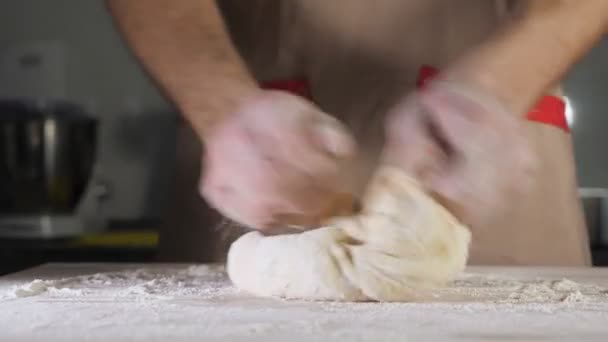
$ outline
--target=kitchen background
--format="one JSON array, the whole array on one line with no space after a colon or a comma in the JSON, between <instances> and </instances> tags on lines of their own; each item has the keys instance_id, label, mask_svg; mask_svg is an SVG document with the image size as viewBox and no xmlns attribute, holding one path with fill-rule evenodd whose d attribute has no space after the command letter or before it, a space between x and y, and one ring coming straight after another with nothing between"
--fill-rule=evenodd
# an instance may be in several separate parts
<instances>
[{"instance_id":1,"label":"kitchen background","mask_svg":"<svg viewBox=\"0 0 608 342\"><path fill-rule=\"evenodd\" d=\"M26 98L40 100L62 100L79 105L98 120L96 164L91 181L103 193L102 208L98 211L107 230L102 233L83 222L76 238L61 236L55 239L24 238L1 230L8 214L0 211L0 274L44 261L90 260L101 261L153 261L158 252L158 230L173 190L172 184L179 118L176 112L141 69L115 29L103 1L95 0L76 1L72 0L16 0L0 2L0 98ZM608 145L608 112L608 39L604 39L567 77L565 88L571 108L569 113L575 145L579 184L586 209L596 264L608 264L608 204L603 212L601 198L608 195L608 159L604 147ZM43 234L53 236L52 227ZM602 211L607 217L602 221Z\"/></svg>"}]
</instances>

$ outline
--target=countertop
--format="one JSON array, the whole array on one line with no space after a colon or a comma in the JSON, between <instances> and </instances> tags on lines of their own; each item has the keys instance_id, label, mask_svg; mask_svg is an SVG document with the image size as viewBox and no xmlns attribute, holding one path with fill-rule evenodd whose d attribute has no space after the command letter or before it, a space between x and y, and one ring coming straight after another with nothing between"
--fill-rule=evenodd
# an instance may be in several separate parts
<instances>
[{"instance_id":1,"label":"countertop","mask_svg":"<svg viewBox=\"0 0 608 342\"><path fill-rule=\"evenodd\" d=\"M291 301L273 298L257 298L233 289L221 266L212 265L151 264L49 264L0 278L0 341L291 341L397 341L401 340L490 341L518 340L535 341L607 341L608 334L608 268L551 268L471 267L453 284L425 302L413 303L354 303Z\"/></svg>"}]
</instances>

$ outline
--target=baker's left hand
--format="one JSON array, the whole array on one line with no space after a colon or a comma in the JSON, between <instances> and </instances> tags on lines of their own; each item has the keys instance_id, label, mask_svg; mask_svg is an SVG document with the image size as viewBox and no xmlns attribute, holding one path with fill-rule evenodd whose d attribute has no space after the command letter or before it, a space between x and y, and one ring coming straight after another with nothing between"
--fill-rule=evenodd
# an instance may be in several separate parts
<instances>
[{"instance_id":1,"label":"baker's left hand","mask_svg":"<svg viewBox=\"0 0 608 342\"><path fill-rule=\"evenodd\" d=\"M496 99L480 90L452 81L437 81L431 83L426 89L409 96L390 113L386 129L387 140L384 153L384 162L398 166L420 181L432 195L464 222L474 226L483 225L486 220L508 206L513 195L526 189L532 180L535 161L527 141L521 116L510 112Z\"/></svg>"}]
</instances>

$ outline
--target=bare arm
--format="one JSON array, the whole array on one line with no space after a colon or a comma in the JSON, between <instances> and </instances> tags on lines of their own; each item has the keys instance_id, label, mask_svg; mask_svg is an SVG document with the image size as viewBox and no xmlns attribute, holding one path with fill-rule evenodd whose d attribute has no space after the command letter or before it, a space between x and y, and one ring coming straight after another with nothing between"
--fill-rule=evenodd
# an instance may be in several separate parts
<instances>
[{"instance_id":1,"label":"bare arm","mask_svg":"<svg viewBox=\"0 0 608 342\"><path fill-rule=\"evenodd\" d=\"M465 81L481 88L498 97L512 112L524 114L542 94L559 81L565 74L608 30L608 0L529 0L524 3L520 16L494 39L484 44L457 63L448 76Z\"/></svg>"},{"instance_id":2,"label":"bare arm","mask_svg":"<svg viewBox=\"0 0 608 342\"><path fill-rule=\"evenodd\" d=\"M242 60L231 43L215 1L211 0L107 0L108 5L116 20L136 54L170 97L175 101L199 135L203 137L225 114L257 91L256 83L248 72Z\"/></svg>"}]
</instances>

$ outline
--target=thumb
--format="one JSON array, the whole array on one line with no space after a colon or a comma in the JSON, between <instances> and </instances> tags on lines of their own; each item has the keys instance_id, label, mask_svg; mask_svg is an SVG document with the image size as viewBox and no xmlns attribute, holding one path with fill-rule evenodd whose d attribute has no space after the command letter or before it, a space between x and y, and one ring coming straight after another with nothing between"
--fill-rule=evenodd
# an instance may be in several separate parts
<instances>
[{"instance_id":1,"label":"thumb","mask_svg":"<svg viewBox=\"0 0 608 342\"><path fill-rule=\"evenodd\" d=\"M427 186L432 192L449 201L457 201L465 197L467 191L467 187L462 176L462 166L457 163L445 163L440 169L435 171L427 180Z\"/></svg>"},{"instance_id":2,"label":"thumb","mask_svg":"<svg viewBox=\"0 0 608 342\"><path fill-rule=\"evenodd\" d=\"M314 121L310 127L310 132L311 138L315 147L335 158L346 159L352 158L356 152L356 145L354 140L351 136L346 128L337 120L330 117L325 117Z\"/></svg>"},{"instance_id":3,"label":"thumb","mask_svg":"<svg viewBox=\"0 0 608 342\"><path fill-rule=\"evenodd\" d=\"M432 197L461 221L466 221L467 212L465 212L467 197L467 191L471 191L461 176L461 165L448 164L433 173L426 181L424 185L428 190Z\"/></svg>"}]
</instances>

